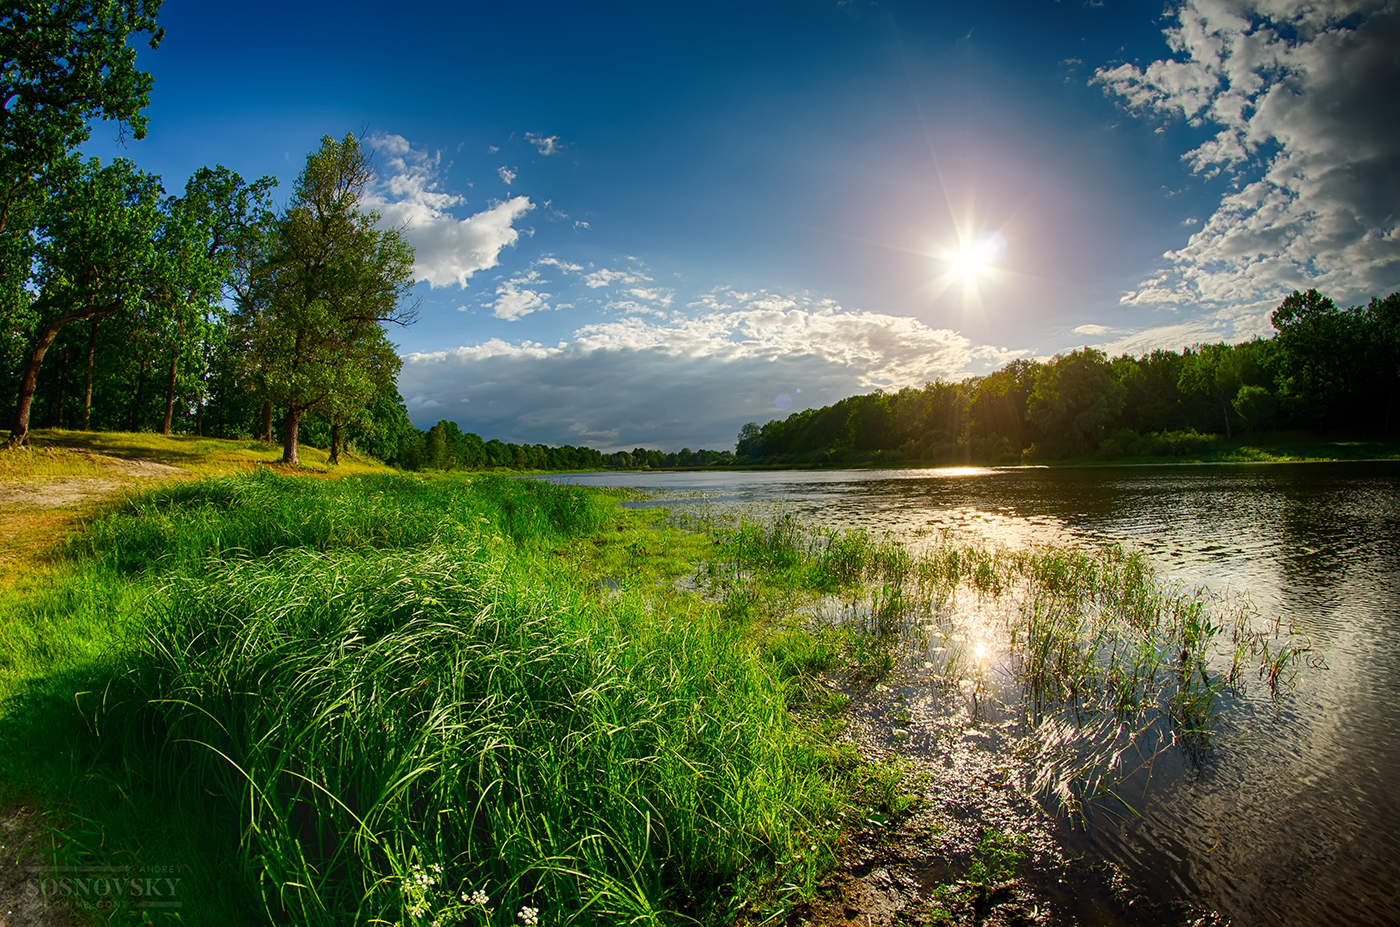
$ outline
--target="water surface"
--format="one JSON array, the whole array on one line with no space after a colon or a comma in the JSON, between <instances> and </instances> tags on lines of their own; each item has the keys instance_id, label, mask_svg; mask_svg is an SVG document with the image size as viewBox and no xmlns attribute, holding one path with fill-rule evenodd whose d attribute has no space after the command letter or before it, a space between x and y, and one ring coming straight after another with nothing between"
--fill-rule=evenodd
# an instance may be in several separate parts
<instances>
[{"instance_id":1,"label":"water surface","mask_svg":"<svg viewBox=\"0 0 1400 927\"><path fill-rule=\"evenodd\" d=\"M552 479L581 485L637 487L665 493L665 505L780 506L814 523L894 534L917 548L947 531L956 539L1018 546L1042 542L1121 543L1142 549L1166 578L1232 597L1245 595L1265 620L1279 619L1312 639L1313 657L1282 696L1235 705L1206 763L1161 763L1149 781L1131 783L1134 815L1100 806L1089 814L1088 827L1067 836L1156 886L1223 913L1237 924L1400 923L1400 588L1400 463L1347 463L1063 469L982 469L575 474Z\"/></svg>"}]
</instances>

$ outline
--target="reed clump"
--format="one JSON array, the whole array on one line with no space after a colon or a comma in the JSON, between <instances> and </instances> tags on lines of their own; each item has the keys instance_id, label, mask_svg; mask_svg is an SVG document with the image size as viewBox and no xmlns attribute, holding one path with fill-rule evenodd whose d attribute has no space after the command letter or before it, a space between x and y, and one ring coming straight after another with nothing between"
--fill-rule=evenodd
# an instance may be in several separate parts
<instances>
[{"instance_id":1,"label":"reed clump","mask_svg":"<svg viewBox=\"0 0 1400 927\"><path fill-rule=\"evenodd\" d=\"M964 544L944 534L920 551L863 532L802 529L788 518L765 525L741 520L726 549L727 575L754 584L779 578L821 595L811 610L824 621L847 632L845 673L854 685L875 683L902 669L931 665L950 692L966 681L975 693L993 685L1034 730L1036 789L1071 811L1122 777L1151 764L1163 751L1181 748L1194 762L1209 751L1224 711L1259 688L1272 697L1288 682L1311 645L1276 622L1262 622L1246 603L1230 603L1205 591L1164 584L1141 554L1118 547L1039 546L1020 550ZM708 530L721 534L722 517L709 516Z\"/></svg>"}]
</instances>

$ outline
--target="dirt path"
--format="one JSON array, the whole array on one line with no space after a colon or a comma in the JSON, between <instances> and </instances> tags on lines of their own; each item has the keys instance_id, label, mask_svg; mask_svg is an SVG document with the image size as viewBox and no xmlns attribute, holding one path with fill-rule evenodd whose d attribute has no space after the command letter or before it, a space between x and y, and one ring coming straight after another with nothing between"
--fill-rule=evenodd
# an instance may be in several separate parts
<instances>
[{"instance_id":1,"label":"dirt path","mask_svg":"<svg viewBox=\"0 0 1400 927\"><path fill-rule=\"evenodd\" d=\"M48 557L64 537L71 533L81 518L99 505L133 489L143 488L165 480L188 478L191 474L182 468L146 459L128 459L89 454L90 469L95 475L71 476L48 479L0 479L0 588L19 586L45 571Z\"/></svg>"},{"instance_id":2,"label":"dirt path","mask_svg":"<svg viewBox=\"0 0 1400 927\"><path fill-rule=\"evenodd\" d=\"M76 922L68 911L45 898L45 888L53 889L52 881L44 878L45 858L43 851L45 829L37 813L23 805L0 810L0 927L68 927Z\"/></svg>"}]
</instances>

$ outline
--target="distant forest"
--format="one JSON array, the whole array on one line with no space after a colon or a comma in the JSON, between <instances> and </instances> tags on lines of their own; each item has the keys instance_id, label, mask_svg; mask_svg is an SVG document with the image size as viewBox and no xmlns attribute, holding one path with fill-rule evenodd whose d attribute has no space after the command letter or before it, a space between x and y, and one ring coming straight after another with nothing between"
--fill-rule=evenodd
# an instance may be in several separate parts
<instances>
[{"instance_id":1,"label":"distant forest","mask_svg":"<svg viewBox=\"0 0 1400 927\"><path fill-rule=\"evenodd\" d=\"M1095 458L1198 456L1224 438L1292 430L1331 436L1392 438L1397 436L1397 396L1400 392L1400 292L1358 307L1342 308L1315 290L1290 294L1272 314L1275 336L1234 345L1206 344L1178 352L1159 350L1144 356L1111 358L1090 347L1041 362L1020 359L988 376L856 396L761 425L751 422L740 431L735 458L740 465L826 465L994 463Z\"/></svg>"}]
</instances>

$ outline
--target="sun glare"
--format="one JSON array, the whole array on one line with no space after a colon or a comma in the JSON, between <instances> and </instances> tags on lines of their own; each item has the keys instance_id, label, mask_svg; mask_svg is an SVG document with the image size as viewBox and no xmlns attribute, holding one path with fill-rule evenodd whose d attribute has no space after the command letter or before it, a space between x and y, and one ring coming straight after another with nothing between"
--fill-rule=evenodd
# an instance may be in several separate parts
<instances>
[{"instance_id":1,"label":"sun glare","mask_svg":"<svg viewBox=\"0 0 1400 927\"><path fill-rule=\"evenodd\" d=\"M950 271L966 283L972 283L988 274L1005 252L1005 238L998 232L991 232L976 238L963 241L957 249L947 256Z\"/></svg>"},{"instance_id":2,"label":"sun glare","mask_svg":"<svg viewBox=\"0 0 1400 927\"><path fill-rule=\"evenodd\" d=\"M935 254L944 268L939 281L939 289L960 284L964 300L980 305L982 284L994 283L1003 272L999 265L1006 252L1007 240L1001 232L995 230L978 235L963 232L960 228L956 246L942 248Z\"/></svg>"}]
</instances>

